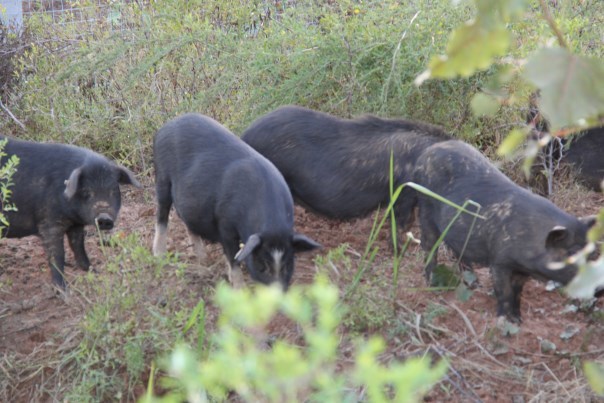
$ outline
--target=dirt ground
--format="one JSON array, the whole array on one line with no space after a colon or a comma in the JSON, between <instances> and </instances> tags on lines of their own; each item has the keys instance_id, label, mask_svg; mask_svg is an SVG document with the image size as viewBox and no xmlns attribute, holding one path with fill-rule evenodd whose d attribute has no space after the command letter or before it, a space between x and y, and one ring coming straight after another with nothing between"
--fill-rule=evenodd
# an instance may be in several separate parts
<instances>
[{"instance_id":1,"label":"dirt ground","mask_svg":"<svg viewBox=\"0 0 604 403\"><path fill-rule=\"evenodd\" d=\"M545 285L531 280L523 292L522 310L523 322L517 335L503 337L496 328L495 302L487 269L477 268L480 285L466 303L459 300L454 291L435 291L426 289L422 273L422 252L418 246L412 246L403 265L395 302L402 322L407 324L407 331L393 336L392 328L368 329L366 333L381 333L388 342L388 349L382 358L386 362L425 353L448 358L451 365L447 378L427 395L426 401L509 401L518 402L541 401L596 401L582 374L581 364L584 359L604 361L604 302L598 299L591 308L577 312L569 311L570 300L557 291L547 291ZM26 357L37 349L46 348L60 330L77 324L86 308L80 304L72 304L56 297L50 286L50 277L42 247L37 237L19 239L4 239L0 248L0 377L9 375L11 364L8 357ZM319 252L299 255L294 280L296 284L311 282L317 271L313 258L318 254L324 255L331 249L348 242L347 254L354 260L364 250L372 224L372 217L346 222L326 220L296 207L296 230L312 237L325 246ZM153 188L148 186L141 190L126 189L117 230L138 233L150 248L153 236L154 220ZM554 202L578 216L596 214L604 201L602 195L582 189ZM168 247L192 255L183 226L176 220L171 221ZM384 230L379 239L380 251L376 265L381 271L390 258L389 236ZM91 234L87 242L87 249L94 265L102 272L104 260L95 237ZM272 323L270 331L277 337L295 338L297 330L287 323ZM12 379L16 388L35 388L39 374L33 374L29 379ZM424 318L435 304L446 308L446 313L426 322ZM344 291L352 277L334 272L331 277ZM68 281L84 273L67 266ZM220 247L210 246L210 256L220 260ZM362 282L367 282L379 273L367 272ZM554 352L546 349L547 340L556 345ZM413 227L413 233L419 239L419 228ZM341 347L345 361L347 345ZM342 332L354 331L343 326Z\"/></svg>"}]
</instances>

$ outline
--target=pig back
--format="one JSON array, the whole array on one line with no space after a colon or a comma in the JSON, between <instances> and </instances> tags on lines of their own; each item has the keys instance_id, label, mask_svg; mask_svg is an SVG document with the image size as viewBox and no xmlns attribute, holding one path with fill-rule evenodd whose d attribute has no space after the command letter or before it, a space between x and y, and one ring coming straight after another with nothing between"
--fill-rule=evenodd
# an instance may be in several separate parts
<instances>
[{"instance_id":1,"label":"pig back","mask_svg":"<svg viewBox=\"0 0 604 403\"><path fill-rule=\"evenodd\" d=\"M284 210L289 223L293 223L293 205L290 192L282 176L273 164L213 119L199 114L187 114L169 122L157 132L154 142L154 158L157 183L170 183L175 209L184 221L195 226L198 233L203 234L209 239L213 239L218 230L218 221L223 220L231 221L256 219L261 223L280 222L275 216Z\"/></svg>"},{"instance_id":2,"label":"pig back","mask_svg":"<svg viewBox=\"0 0 604 403\"><path fill-rule=\"evenodd\" d=\"M278 109L258 119L244 132L242 139L267 158L281 171L295 198L304 205L319 213L330 217L346 219L364 215L375 209L380 203L388 202L389 195L388 186L390 178L389 166L391 152L394 158L394 176L395 186L410 180L417 155L429 145L450 138L439 127L418 122L384 119L373 116L365 116L352 120L339 118L320 112L294 106L287 106Z\"/></svg>"},{"instance_id":3,"label":"pig back","mask_svg":"<svg viewBox=\"0 0 604 403\"><path fill-rule=\"evenodd\" d=\"M72 213L70 204L66 202L64 195L66 181L74 170L86 164L98 163L100 165L111 165L110 161L98 154L86 149L70 145L50 143L40 143L9 138L5 151L8 156L15 155L19 157L19 163L17 169L12 178L14 184L11 188L12 192L10 201L17 207L18 211L6 213L10 224L6 236L13 237L20 237L37 234L39 223L44 220L54 221L57 225L69 223Z\"/></svg>"},{"instance_id":4,"label":"pig back","mask_svg":"<svg viewBox=\"0 0 604 403\"><path fill-rule=\"evenodd\" d=\"M497 169L490 161L474 148L460 141L452 141L431 146L419 159L415 179L419 184L460 205L470 199L481 205L480 213L485 219L475 219L467 214L461 214L445 236L445 242L458 254L463 251L465 261L479 264L508 266L535 272L545 269L546 263L559 259L567 252L563 251L561 256L548 256L546 241L549 233L557 226L567 228L570 238L568 248L575 251L585 243L586 226L576 218L560 209L548 200L517 185ZM420 207L442 234L456 213L455 209L427 196L420 195ZM469 206L468 210L475 211L474 206Z\"/></svg>"}]
</instances>

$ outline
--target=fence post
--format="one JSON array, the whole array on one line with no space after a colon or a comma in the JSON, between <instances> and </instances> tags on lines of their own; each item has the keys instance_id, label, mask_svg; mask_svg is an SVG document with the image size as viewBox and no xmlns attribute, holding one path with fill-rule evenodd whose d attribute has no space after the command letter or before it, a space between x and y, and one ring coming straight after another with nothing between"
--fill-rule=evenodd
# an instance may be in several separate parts
<instances>
[{"instance_id":1,"label":"fence post","mask_svg":"<svg viewBox=\"0 0 604 403\"><path fill-rule=\"evenodd\" d=\"M11 29L17 32L21 31L23 24L23 19L22 0L0 0L0 19L2 23L7 26Z\"/></svg>"}]
</instances>

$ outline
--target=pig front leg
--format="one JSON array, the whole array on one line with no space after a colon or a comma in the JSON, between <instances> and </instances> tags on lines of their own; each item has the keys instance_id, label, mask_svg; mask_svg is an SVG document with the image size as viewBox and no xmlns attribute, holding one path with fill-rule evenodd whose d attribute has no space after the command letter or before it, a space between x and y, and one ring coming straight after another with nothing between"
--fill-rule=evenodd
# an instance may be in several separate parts
<instances>
[{"instance_id":1,"label":"pig front leg","mask_svg":"<svg viewBox=\"0 0 604 403\"><path fill-rule=\"evenodd\" d=\"M228 275L229 281L235 289L240 289L244 288L245 283L242 271L239 264L235 262L231 262L229 258L229 264Z\"/></svg>"},{"instance_id":2,"label":"pig front leg","mask_svg":"<svg viewBox=\"0 0 604 403\"><path fill-rule=\"evenodd\" d=\"M521 311L520 313L521 296L524 284L528 281L529 277L525 275L518 273L512 273L512 284L513 296L512 313L513 317L518 318L518 321L521 321Z\"/></svg>"},{"instance_id":3,"label":"pig front leg","mask_svg":"<svg viewBox=\"0 0 604 403\"><path fill-rule=\"evenodd\" d=\"M64 276L65 255L64 246L64 232L62 229L54 228L40 228L40 235L50 268L53 284L62 291L66 290L66 284Z\"/></svg>"},{"instance_id":4,"label":"pig front leg","mask_svg":"<svg viewBox=\"0 0 604 403\"><path fill-rule=\"evenodd\" d=\"M75 226L69 229L67 233L69 244L74 254L76 262L77 267L82 270L88 271L90 267L90 262L85 249L85 232L83 226Z\"/></svg>"},{"instance_id":5,"label":"pig front leg","mask_svg":"<svg viewBox=\"0 0 604 403\"><path fill-rule=\"evenodd\" d=\"M234 288L239 289L244 288L245 283L243 277L242 271L239 263L235 260L235 256L239 250L239 243L236 239L235 241L225 242L223 244L223 248L224 252L228 265L228 279L231 284Z\"/></svg>"},{"instance_id":6,"label":"pig front leg","mask_svg":"<svg viewBox=\"0 0 604 403\"><path fill-rule=\"evenodd\" d=\"M508 269L495 266L491 268L495 294L497 301L497 316L504 316L514 323L521 323L520 305L522 289L528 278L526 275L514 272Z\"/></svg>"}]
</instances>

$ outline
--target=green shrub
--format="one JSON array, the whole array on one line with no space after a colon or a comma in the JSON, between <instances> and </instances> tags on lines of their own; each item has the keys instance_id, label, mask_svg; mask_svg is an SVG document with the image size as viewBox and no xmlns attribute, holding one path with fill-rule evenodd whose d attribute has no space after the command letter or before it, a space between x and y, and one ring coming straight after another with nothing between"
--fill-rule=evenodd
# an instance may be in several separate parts
<instances>
[{"instance_id":1,"label":"green shrub","mask_svg":"<svg viewBox=\"0 0 604 403\"><path fill-rule=\"evenodd\" d=\"M105 248L107 263L103 273L92 273L78 279L71 287L76 301L81 295L85 300L86 311L76 328L71 329L71 337L78 341L72 349L62 352L57 370L62 373L62 381L53 387L59 388L52 392L57 400L82 401L111 401L118 400L131 401L135 399L150 362L170 349L179 340L195 341L195 337L182 332L190 302L199 298L196 292L187 289L183 274L184 267L177 264L173 255L160 259L154 257L136 234L124 236L117 233Z\"/></svg>"},{"instance_id":2,"label":"green shrub","mask_svg":"<svg viewBox=\"0 0 604 403\"><path fill-rule=\"evenodd\" d=\"M18 168L19 160L18 156L13 155L8 158L4 150L8 140L6 138L0 140L0 238L2 238L3 230L10 225L4 213L10 211L16 211L16 207L12 204L10 202L12 191L9 187L13 186L12 177Z\"/></svg>"},{"instance_id":3,"label":"green shrub","mask_svg":"<svg viewBox=\"0 0 604 403\"><path fill-rule=\"evenodd\" d=\"M20 79L10 106L25 124L30 138L73 143L105 153L128 165L148 169L151 158L151 140L154 132L169 119L183 112L195 111L210 115L238 134L255 118L282 104L295 103L344 116L352 116L366 113L413 118L442 124L460 135L475 135L477 124L482 125L468 113L468 100L483 79L434 83L420 88L413 85L413 79L422 69L429 55L442 50L449 30L469 16L469 7L449 8L449 3L417 0L403 4L393 0L384 1L319 3L312 1L298 1L286 7L263 3L218 1L192 2L180 0L124 4L118 9L121 24L128 28L117 32L104 24L92 25L80 30L75 24L51 25L46 17L35 16L28 20L28 27L35 39L22 58L16 72ZM11 122L6 122L6 131L16 130Z\"/></svg>"},{"instance_id":4,"label":"green shrub","mask_svg":"<svg viewBox=\"0 0 604 403\"><path fill-rule=\"evenodd\" d=\"M411 358L405 362L394 362L384 365L379 358L385 347L383 341L376 337L358 342L353 365L340 368L337 362L339 341L338 328L341 318L338 302L338 290L320 275L311 286L294 286L285 294L277 287L257 287L253 294L250 289L234 290L225 285L219 285L216 292L216 304L220 310L217 332L212 336L213 348L206 359L201 359L191 350L183 346L177 348L166 361L165 366L171 378L163 383L170 386L170 392L161 399L148 396L141 401L224 401L233 391L244 401L290 402L301 401L358 401L364 392L372 402L397 401L407 402L419 401L422 395L446 373L448 365L443 360L432 367L428 357ZM269 348L262 339L263 329L278 312L295 322L303 334L303 346L293 345L283 340L274 341Z\"/></svg>"}]
</instances>

